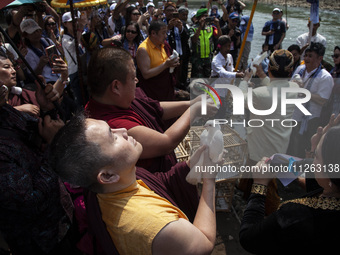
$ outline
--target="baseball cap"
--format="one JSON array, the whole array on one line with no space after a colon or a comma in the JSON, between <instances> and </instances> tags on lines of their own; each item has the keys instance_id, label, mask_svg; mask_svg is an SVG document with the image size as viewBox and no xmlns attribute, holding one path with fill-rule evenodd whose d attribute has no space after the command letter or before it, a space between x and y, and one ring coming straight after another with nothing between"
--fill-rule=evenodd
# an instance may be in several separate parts
<instances>
[{"instance_id":1,"label":"baseball cap","mask_svg":"<svg viewBox=\"0 0 340 255\"><path fill-rule=\"evenodd\" d=\"M276 11L280 13L281 11L281 9L279 8L274 8L272 12L276 12Z\"/></svg>"},{"instance_id":2,"label":"baseball cap","mask_svg":"<svg viewBox=\"0 0 340 255\"><path fill-rule=\"evenodd\" d=\"M146 5L146 9L148 9L150 6L155 7L154 3L150 2Z\"/></svg>"},{"instance_id":3,"label":"baseball cap","mask_svg":"<svg viewBox=\"0 0 340 255\"><path fill-rule=\"evenodd\" d=\"M22 32L26 32L27 34L31 34L35 32L35 31L40 29L41 30L43 29L32 19L26 19L24 20L20 23L20 28Z\"/></svg>"},{"instance_id":4,"label":"baseball cap","mask_svg":"<svg viewBox=\"0 0 340 255\"><path fill-rule=\"evenodd\" d=\"M294 58L292 54L292 53L287 50L281 49L274 51L269 58L270 62L269 63L269 69L272 70L283 72L289 72L294 63Z\"/></svg>"},{"instance_id":5,"label":"baseball cap","mask_svg":"<svg viewBox=\"0 0 340 255\"><path fill-rule=\"evenodd\" d=\"M184 12L189 12L189 9L184 6L181 6L178 10L179 13Z\"/></svg>"},{"instance_id":6,"label":"baseball cap","mask_svg":"<svg viewBox=\"0 0 340 255\"><path fill-rule=\"evenodd\" d=\"M193 11L190 16L191 18L191 19L196 16L196 12L194 11Z\"/></svg>"},{"instance_id":7,"label":"baseball cap","mask_svg":"<svg viewBox=\"0 0 340 255\"><path fill-rule=\"evenodd\" d=\"M64 13L62 17L62 21L63 23L72 21L72 19L71 12L68 12ZM79 10L76 14L75 12L75 17L77 20L80 16L80 13Z\"/></svg>"},{"instance_id":8,"label":"baseball cap","mask_svg":"<svg viewBox=\"0 0 340 255\"><path fill-rule=\"evenodd\" d=\"M110 7L110 11L113 11L115 8L117 4L118 3L112 3Z\"/></svg>"},{"instance_id":9,"label":"baseball cap","mask_svg":"<svg viewBox=\"0 0 340 255\"><path fill-rule=\"evenodd\" d=\"M229 16L230 19L239 19L239 14L236 12L232 12Z\"/></svg>"}]
</instances>

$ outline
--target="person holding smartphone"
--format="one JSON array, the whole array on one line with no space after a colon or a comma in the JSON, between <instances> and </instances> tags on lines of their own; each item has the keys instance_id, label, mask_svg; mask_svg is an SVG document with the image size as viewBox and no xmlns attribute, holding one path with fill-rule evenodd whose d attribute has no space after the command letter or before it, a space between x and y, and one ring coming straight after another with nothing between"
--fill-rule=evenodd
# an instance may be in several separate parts
<instances>
[{"instance_id":1,"label":"person holding smartphone","mask_svg":"<svg viewBox=\"0 0 340 255\"><path fill-rule=\"evenodd\" d=\"M52 67L46 54L45 48L55 44L48 38L44 38L42 35L42 28L32 19L26 19L21 22L20 27L24 40L25 44L27 47L27 54L25 58L37 75L42 75L47 82L54 83L59 79L60 75L52 71Z\"/></svg>"}]
</instances>

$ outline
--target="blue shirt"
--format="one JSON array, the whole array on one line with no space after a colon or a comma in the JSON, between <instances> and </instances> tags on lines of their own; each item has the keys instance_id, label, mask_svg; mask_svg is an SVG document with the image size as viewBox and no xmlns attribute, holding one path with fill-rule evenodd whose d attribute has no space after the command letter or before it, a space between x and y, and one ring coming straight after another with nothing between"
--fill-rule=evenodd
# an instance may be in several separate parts
<instances>
[{"instance_id":1,"label":"blue shirt","mask_svg":"<svg viewBox=\"0 0 340 255\"><path fill-rule=\"evenodd\" d=\"M250 17L247 15L245 15L241 17L241 22L239 27L241 31L241 40L243 40L249 20ZM251 42L253 40L254 30L253 23L251 23L250 29L249 29L246 41Z\"/></svg>"}]
</instances>

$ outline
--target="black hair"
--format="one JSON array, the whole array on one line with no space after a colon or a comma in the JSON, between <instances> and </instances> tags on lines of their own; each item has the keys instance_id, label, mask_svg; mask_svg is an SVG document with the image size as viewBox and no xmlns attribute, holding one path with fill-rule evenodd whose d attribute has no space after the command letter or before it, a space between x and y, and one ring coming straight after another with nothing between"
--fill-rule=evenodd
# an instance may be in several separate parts
<instances>
[{"instance_id":1,"label":"black hair","mask_svg":"<svg viewBox=\"0 0 340 255\"><path fill-rule=\"evenodd\" d=\"M49 163L53 170L60 176L62 180L71 184L87 188L97 193L102 191L101 187L97 180L98 171L105 166L112 164L112 159L109 157L102 154L100 145L87 141L85 133L86 129L86 117L82 111L73 117L55 136L51 144L49 154Z\"/></svg>"},{"instance_id":2,"label":"black hair","mask_svg":"<svg viewBox=\"0 0 340 255\"><path fill-rule=\"evenodd\" d=\"M152 21L150 24L148 31L150 36L151 34L151 32L154 31L157 33L161 30L161 28L165 27L166 25L163 21L159 20L155 20L157 21Z\"/></svg>"},{"instance_id":3,"label":"black hair","mask_svg":"<svg viewBox=\"0 0 340 255\"><path fill-rule=\"evenodd\" d=\"M298 46L300 45L294 44L293 44L289 46L287 50L291 52L295 50L296 52L297 50L300 54L301 48Z\"/></svg>"},{"instance_id":4,"label":"black hair","mask_svg":"<svg viewBox=\"0 0 340 255\"><path fill-rule=\"evenodd\" d=\"M321 153L323 161L323 165L327 167L330 166L334 167L338 166L339 168L340 164L340 156L339 158L340 150L340 126L335 126L328 130L324 138L321 150ZM330 178L333 183L340 189L340 178ZM330 174L334 174L339 175L340 173L338 172L334 172ZM335 176L338 177L340 176Z\"/></svg>"},{"instance_id":5,"label":"black hair","mask_svg":"<svg viewBox=\"0 0 340 255\"><path fill-rule=\"evenodd\" d=\"M231 43L231 39L230 37L226 35L223 35L219 37L217 41L217 44L221 46L225 45L226 44ZM221 49L217 48L218 51L221 51L219 50Z\"/></svg>"},{"instance_id":6,"label":"black hair","mask_svg":"<svg viewBox=\"0 0 340 255\"><path fill-rule=\"evenodd\" d=\"M126 12L125 17L126 23L124 24L129 24L131 21L131 16L134 10L137 10L140 14L140 12L137 7L131 6L130 6L126 8Z\"/></svg>"},{"instance_id":7,"label":"black hair","mask_svg":"<svg viewBox=\"0 0 340 255\"><path fill-rule=\"evenodd\" d=\"M325 52L325 48L323 44L316 42L317 43L312 42L309 47L305 50L305 53L310 52L314 52L319 56L324 56Z\"/></svg>"},{"instance_id":8,"label":"black hair","mask_svg":"<svg viewBox=\"0 0 340 255\"><path fill-rule=\"evenodd\" d=\"M335 46L334 50L332 51L339 50L340 52L340 47L339 46Z\"/></svg>"},{"instance_id":9,"label":"black hair","mask_svg":"<svg viewBox=\"0 0 340 255\"><path fill-rule=\"evenodd\" d=\"M126 25L124 31L123 35L122 42L124 42L124 40L126 37L126 33L127 27L132 25L133 26L134 26L137 32L137 34L135 38L134 37L134 41L139 47L139 45L141 41L142 36L141 35L139 26L137 22L134 22L132 21Z\"/></svg>"},{"instance_id":10,"label":"black hair","mask_svg":"<svg viewBox=\"0 0 340 255\"><path fill-rule=\"evenodd\" d=\"M107 88L114 80L118 80L125 84L129 69L128 63L132 58L130 53L125 50L121 48L115 47L108 47L99 49L93 52L88 67L88 87L91 95L101 96L105 93Z\"/></svg>"}]
</instances>

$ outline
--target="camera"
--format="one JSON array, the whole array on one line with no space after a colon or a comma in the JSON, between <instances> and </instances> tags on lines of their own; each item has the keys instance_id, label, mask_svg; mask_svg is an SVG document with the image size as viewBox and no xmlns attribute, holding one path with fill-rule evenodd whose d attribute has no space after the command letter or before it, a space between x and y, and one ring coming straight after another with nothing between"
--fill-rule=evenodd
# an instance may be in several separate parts
<instances>
[{"instance_id":1,"label":"camera","mask_svg":"<svg viewBox=\"0 0 340 255\"><path fill-rule=\"evenodd\" d=\"M173 18L179 18L179 13L177 12L173 12L172 16L173 14Z\"/></svg>"},{"instance_id":2,"label":"camera","mask_svg":"<svg viewBox=\"0 0 340 255\"><path fill-rule=\"evenodd\" d=\"M213 17L206 17L205 20L206 23L212 23L213 22L215 18Z\"/></svg>"}]
</instances>

